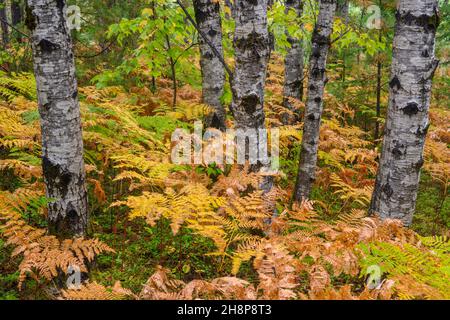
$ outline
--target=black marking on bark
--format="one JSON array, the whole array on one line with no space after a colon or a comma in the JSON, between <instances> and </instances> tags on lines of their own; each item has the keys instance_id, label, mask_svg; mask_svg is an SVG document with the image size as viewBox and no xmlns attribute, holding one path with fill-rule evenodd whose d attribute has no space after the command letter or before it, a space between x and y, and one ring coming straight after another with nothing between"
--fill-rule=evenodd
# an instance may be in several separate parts
<instances>
[{"instance_id":1,"label":"black marking on bark","mask_svg":"<svg viewBox=\"0 0 450 320\"><path fill-rule=\"evenodd\" d=\"M405 107L401 109L403 112L405 114L409 116L416 115L420 110L419 105L415 102L409 102Z\"/></svg>"},{"instance_id":2,"label":"black marking on bark","mask_svg":"<svg viewBox=\"0 0 450 320\"><path fill-rule=\"evenodd\" d=\"M389 183L385 184L382 188L382 191L386 196L388 199L392 196L394 191L393 190L391 186L390 186Z\"/></svg>"},{"instance_id":3,"label":"black marking on bark","mask_svg":"<svg viewBox=\"0 0 450 320\"><path fill-rule=\"evenodd\" d=\"M42 39L38 44L38 45L42 51L42 52L46 53L50 53L55 50L59 48L59 46L46 39Z\"/></svg>"},{"instance_id":4,"label":"black marking on bark","mask_svg":"<svg viewBox=\"0 0 450 320\"><path fill-rule=\"evenodd\" d=\"M330 44L330 37L324 36L320 34L317 30L317 25L316 28L313 33L312 38L312 43L318 44L320 46L325 46Z\"/></svg>"},{"instance_id":5,"label":"black marking on bark","mask_svg":"<svg viewBox=\"0 0 450 320\"><path fill-rule=\"evenodd\" d=\"M325 70L323 69L321 69L317 67L316 67L314 68L313 68L311 73L312 75L315 79L319 79L323 78L323 76L325 72Z\"/></svg>"},{"instance_id":6,"label":"black marking on bark","mask_svg":"<svg viewBox=\"0 0 450 320\"><path fill-rule=\"evenodd\" d=\"M314 47L312 50L311 56L316 58L318 59L321 55L321 51L320 47Z\"/></svg>"},{"instance_id":7,"label":"black marking on bark","mask_svg":"<svg viewBox=\"0 0 450 320\"><path fill-rule=\"evenodd\" d=\"M53 163L51 160L44 156L43 159L42 164L44 176L50 189L54 189L58 190L63 199L67 194L69 185L72 180L73 174L64 169L58 164Z\"/></svg>"},{"instance_id":8,"label":"black marking on bark","mask_svg":"<svg viewBox=\"0 0 450 320\"><path fill-rule=\"evenodd\" d=\"M211 37L215 37L213 36L217 35L218 32L216 30L212 29L211 28L208 32L208 35Z\"/></svg>"},{"instance_id":9,"label":"black marking on bark","mask_svg":"<svg viewBox=\"0 0 450 320\"><path fill-rule=\"evenodd\" d=\"M221 130L225 129L223 127L223 123L219 118L217 114L218 113L214 113L212 117L210 126L217 129Z\"/></svg>"},{"instance_id":10,"label":"black marking on bark","mask_svg":"<svg viewBox=\"0 0 450 320\"><path fill-rule=\"evenodd\" d=\"M428 48L425 48L423 51L422 49L421 56L426 58L430 57L430 56Z\"/></svg>"},{"instance_id":11,"label":"black marking on bark","mask_svg":"<svg viewBox=\"0 0 450 320\"><path fill-rule=\"evenodd\" d=\"M215 57L213 53L209 51L208 51L204 53L203 56L204 58L210 60L214 58Z\"/></svg>"},{"instance_id":12,"label":"black marking on bark","mask_svg":"<svg viewBox=\"0 0 450 320\"><path fill-rule=\"evenodd\" d=\"M440 22L439 17L436 9L432 15L422 14L418 16L413 15L410 11L402 14L398 10L396 13L396 17L398 22L410 26L418 26L424 28L427 32L436 30Z\"/></svg>"},{"instance_id":13,"label":"black marking on bark","mask_svg":"<svg viewBox=\"0 0 450 320\"><path fill-rule=\"evenodd\" d=\"M49 217L49 229L50 233L62 239L69 238L79 234L84 233L85 229L85 223L82 217L70 201L67 206L66 211L57 216L53 217ZM55 204L52 204L54 211L58 210L56 202Z\"/></svg>"},{"instance_id":14,"label":"black marking on bark","mask_svg":"<svg viewBox=\"0 0 450 320\"><path fill-rule=\"evenodd\" d=\"M402 87L400 82L396 74L389 83L389 85L391 89L400 90Z\"/></svg>"},{"instance_id":15,"label":"black marking on bark","mask_svg":"<svg viewBox=\"0 0 450 320\"><path fill-rule=\"evenodd\" d=\"M315 119L315 115L312 113L308 115L307 118L309 121L314 121Z\"/></svg>"},{"instance_id":16,"label":"black marking on bark","mask_svg":"<svg viewBox=\"0 0 450 320\"><path fill-rule=\"evenodd\" d=\"M422 158L414 165L414 169L418 172L420 171L424 163L424 159Z\"/></svg>"},{"instance_id":17,"label":"black marking on bark","mask_svg":"<svg viewBox=\"0 0 450 320\"><path fill-rule=\"evenodd\" d=\"M195 16L197 24L200 25L204 22L209 18L210 14L206 8L198 1L194 0L194 4Z\"/></svg>"},{"instance_id":18,"label":"black marking on bark","mask_svg":"<svg viewBox=\"0 0 450 320\"><path fill-rule=\"evenodd\" d=\"M247 0L249 4L253 5L254 6L258 5L258 0Z\"/></svg>"},{"instance_id":19,"label":"black marking on bark","mask_svg":"<svg viewBox=\"0 0 450 320\"><path fill-rule=\"evenodd\" d=\"M421 138L422 138L427 135L430 125L430 123L428 123L425 127L419 126L419 127L416 132L416 136L420 137Z\"/></svg>"},{"instance_id":20,"label":"black marking on bark","mask_svg":"<svg viewBox=\"0 0 450 320\"><path fill-rule=\"evenodd\" d=\"M78 97L78 90L75 90L72 95L72 98L75 99Z\"/></svg>"},{"instance_id":21,"label":"black marking on bark","mask_svg":"<svg viewBox=\"0 0 450 320\"><path fill-rule=\"evenodd\" d=\"M320 97L316 97L315 99L314 97L314 102L319 103L323 102L322 101L322 98Z\"/></svg>"},{"instance_id":22,"label":"black marking on bark","mask_svg":"<svg viewBox=\"0 0 450 320\"><path fill-rule=\"evenodd\" d=\"M52 104L51 102L48 102L42 105L43 108L46 112L49 111L50 108Z\"/></svg>"},{"instance_id":23,"label":"black marking on bark","mask_svg":"<svg viewBox=\"0 0 450 320\"><path fill-rule=\"evenodd\" d=\"M268 45L269 45L268 40L268 39L261 34L260 34L255 31L250 32L247 37L244 37L236 40L235 43L236 47L242 49L240 50L246 51L250 50L254 52L254 54L255 54L259 56L262 51L267 49Z\"/></svg>"},{"instance_id":24,"label":"black marking on bark","mask_svg":"<svg viewBox=\"0 0 450 320\"><path fill-rule=\"evenodd\" d=\"M34 15L31 8L30 8L27 3L25 11L26 18L25 16L25 24L29 30L33 32L37 25L37 17L35 16Z\"/></svg>"},{"instance_id":25,"label":"black marking on bark","mask_svg":"<svg viewBox=\"0 0 450 320\"><path fill-rule=\"evenodd\" d=\"M397 141L394 141L394 148L392 149L392 153L395 159L398 160L406 153L406 147L402 144Z\"/></svg>"},{"instance_id":26,"label":"black marking on bark","mask_svg":"<svg viewBox=\"0 0 450 320\"><path fill-rule=\"evenodd\" d=\"M246 96L242 99L241 104L247 114L251 114L255 113L257 104L259 103L259 98L256 94L252 94L247 96Z\"/></svg>"},{"instance_id":27,"label":"black marking on bark","mask_svg":"<svg viewBox=\"0 0 450 320\"><path fill-rule=\"evenodd\" d=\"M57 2L57 8L62 11L61 12L63 11L65 5L65 1L63 0L59 0L55 1Z\"/></svg>"}]
</instances>

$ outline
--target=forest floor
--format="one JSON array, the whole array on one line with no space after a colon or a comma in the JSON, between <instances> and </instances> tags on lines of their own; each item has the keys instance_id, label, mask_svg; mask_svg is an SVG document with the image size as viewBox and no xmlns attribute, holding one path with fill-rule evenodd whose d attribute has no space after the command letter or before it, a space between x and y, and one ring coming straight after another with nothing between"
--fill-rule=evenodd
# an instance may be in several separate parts
<instances>
[{"instance_id":1,"label":"forest floor","mask_svg":"<svg viewBox=\"0 0 450 320\"><path fill-rule=\"evenodd\" d=\"M112 287L113 298L135 298L150 299L206 297L287 299L392 298L450 298L450 260L449 255L450 201L448 196L449 166L449 110L444 105L434 104L431 110L432 125L429 132L415 218L411 229L402 228L397 221L382 222L366 216L376 173L380 141L373 141L372 127L362 123L351 107L351 98L342 101L332 89L325 94L325 111L320 144L318 178L311 201L291 206L290 200L295 179L301 139L301 122L294 122L296 114L302 114L305 105L296 101L296 111L287 110L282 105L282 71L276 62L271 64L266 91L266 113L268 127L280 129L280 155L281 173L276 176L276 186L270 195L278 214L270 226L265 222L273 212L257 189L261 177L242 168L216 165L182 166L170 163L171 135L176 128L192 129L194 121L209 111L201 102L201 92L188 85L179 88L177 109L172 108L171 81L159 80L156 95L146 88L107 87L103 89L87 86L80 88L91 220L89 236L100 240L114 250L100 255L89 265L91 284L76 294L68 290L62 293L64 298L105 297L105 287ZM0 102L0 195L4 201L0 210L18 211L24 223L37 231L46 227L44 189L41 170L39 116L34 98L32 77L23 75L21 88L10 78L8 86L17 88L5 102ZM0 299L32 299L49 297L48 288L60 281L61 275L48 275L43 271L48 260L36 258L28 270L21 262L31 243L39 242L45 253L45 244L24 234L22 240L23 250L12 252L19 241L7 233L0 242ZM376 287L367 287L372 265L381 268ZM14 221L5 214L3 230L10 228ZM281 119L291 118L293 125L283 125ZM338 73L331 71L331 82L339 77ZM351 93L360 90L357 86L347 89ZM6 87L4 78L0 85Z\"/></svg>"}]
</instances>

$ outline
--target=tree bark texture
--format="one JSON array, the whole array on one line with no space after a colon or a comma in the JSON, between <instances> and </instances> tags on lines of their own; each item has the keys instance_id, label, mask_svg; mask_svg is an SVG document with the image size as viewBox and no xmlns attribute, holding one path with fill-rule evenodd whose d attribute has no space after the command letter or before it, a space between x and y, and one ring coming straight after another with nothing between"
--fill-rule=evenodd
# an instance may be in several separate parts
<instances>
[{"instance_id":1,"label":"tree bark texture","mask_svg":"<svg viewBox=\"0 0 450 320\"><path fill-rule=\"evenodd\" d=\"M269 53L269 36L267 24L267 0L235 0L235 6L236 26L234 39L235 55L235 68L233 88L234 93L233 96L232 110L236 123L236 128L241 129L251 128L255 129L264 128L265 124L264 105L264 90Z\"/></svg>"},{"instance_id":2,"label":"tree bark texture","mask_svg":"<svg viewBox=\"0 0 450 320\"><path fill-rule=\"evenodd\" d=\"M323 109L323 98L325 86L327 81L326 76L326 67L327 57L330 46L330 40L336 7L336 0L321 0L318 18L312 37L312 50L309 63L309 76L308 91L305 114L301 153L296 187L295 190L295 200L300 201L308 199L315 179L318 151L321 120Z\"/></svg>"},{"instance_id":3,"label":"tree bark texture","mask_svg":"<svg viewBox=\"0 0 450 320\"><path fill-rule=\"evenodd\" d=\"M207 126L223 130L225 129L226 112L221 100L224 91L225 77L225 72L224 67L219 59L214 53L209 44L201 37L199 37L200 49L200 60L202 76L203 100L204 103L214 108L214 111L207 117L206 122ZM222 26L220 14L220 5L218 1L210 0L193 0L196 20L199 29L207 36L211 43L223 57L222 32Z\"/></svg>"},{"instance_id":4,"label":"tree bark texture","mask_svg":"<svg viewBox=\"0 0 450 320\"><path fill-rule=\"evenodd\" d=\"M388 218L401 219L407 226L412 223L415 207L420 176L420 171L424 163L423 154L425 139L429 126L429 109L431 96L432 78L439 62L435 58L435 36L439 21L438 0L424 0L418 1L400 0L396 14L396 23L393 47L393 58L391 70L390 90L388 110L383 145L378 173L370 211L384 219Z\"/></svg>"},{"instance_id":5,"label":"tree bark texture","mask_svg":"<svg viewBox=\"0 0 450 320\"><path fill-rule=\"evenodd\" d=\"M268 3L267 0L235 0L235 20L236 24L234 40L235 56L235 69L232 88L233 92L233 100L231 108L235 121L235 125L236 129L246 131L249 129L253 129L257 131L265 128L264 99L264 90L266 78L268 61L270 53L270 42L268 29L267 14ZM252 166L252 171L258 171L271 166L265 161L261 161L266 155L263 150L267 143L267 137L258 135L256 138L256 146L249 146L249 148L257 148L258 164ZM272 187L273 181L272 177L266 176L260 186L263 191L268 192ZM246 155L249 150L246 146Z\"/></svg>"},{"instance_id":6,"label":"tree bark texture","mask_svg":"<svg viewBox=\"0 0 450 320\"><path fill-rule=\"evenodd\" d=\"M303 92L303 82L304 72L303 74L304 64L303 41L288 35L287 40L291 46L288 50L285 60L285 71L284 94L284 106L287 108L292 109L293 107L290 101L291 98L299 100L302 100ZM298 17L302 17L303 7L302 0L286 0L286 12L289 10L295 10Z\"/></svg>"},{"instance_id":7,"label":"tree bark texture","mask_svg":"<svg viewBox=\"0 0 450 320\"><path fill-rule=\"evenodd\" d=\"M51 200L49 205L48 220L50 233L63 237L82 236L86 232L88 220L87 193L85 183L85 171L83 157L83 144L78 93L72 42L66 20L66 2L62 0L27 0L27 23L30 30L34 62L34 70L37 84L39 111L41 117L43 169L47 195Z\"/></svg>"}]
</instances>

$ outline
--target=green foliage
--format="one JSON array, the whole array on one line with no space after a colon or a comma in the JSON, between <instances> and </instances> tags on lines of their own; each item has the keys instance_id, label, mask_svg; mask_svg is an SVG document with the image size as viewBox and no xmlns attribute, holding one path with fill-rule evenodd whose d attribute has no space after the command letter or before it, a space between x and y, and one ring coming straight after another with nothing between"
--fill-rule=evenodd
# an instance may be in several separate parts
<instances>
[{"instance_id":1,"label":"green foliage","mask_svg":"<svg viewBox=\"0 0 450 320\"><path fill-rule=\"evenodd\" d=\"M192 26L185 22L183 11L171 0L156 0L154 7L149 7L142 10L141 15L133 19L122 19L119 23L111 25L107 34L108 38L114 38L121 46L129 37L136 38L136 47L129 49L129 54L122 64L112 71L107 71L92 80L102 86L114 83L120 83L124 77L133 77L133 73L145 71L145 77L171 76L169 64L174 64L178 72L185 76L180 79L192 84L198 82L198 69L192 64L192 60L189 55L189 51L196 43L196 35ZM134 80L143 79L138 77Z\"/></svg>"},{"instance_id":2,"label":"green foliage","mask_svg":"<svg viewBox=\"0 0 450 320\"><path fill-rule=\"evenodd\" d=\"M10 102L15 98L21 96L31 100L36 100L36 85L35 80L33 74L29 73L23 73L15 74L15 73L8 75L0 70L0 99Z\"/></svg>"},{"instance_id":3,"label":"green foliage","mask_svg":"<svg viewBox=\"0 0 450 320\"><path fill-rule=\"evenodd\" d=\"M380 267L383 274L387 275L394 280L398 277L409 277L417 282L407 283L410 287L412 293L416 287L423 289L425 298L439 298L450 299L450 255L448 239L444 238L421 238L424 246L433 250L422 250L409 244L396 245L389 243L381 243L361 244L360 247L364 255L362 262L363 270L367 270L368 266L375 265ZM408 298L409 296L407 288L402 288L403 292L398 293L401 297Z\"/></svg>"},{"instance_id":4,"label":"green foliage","mask_svg":"<svg viewBox=\"0 0 450 320\"><path fill-rule=\"evenodd\" d=\"M171 117L167 116L147 116L143 117L137 117L137 121L141 127L145 129L155 133L157 138L160 139L172 134L177 128L181 128L188 129L189 127L187 124Z\"/></svg>"}]
</instances>

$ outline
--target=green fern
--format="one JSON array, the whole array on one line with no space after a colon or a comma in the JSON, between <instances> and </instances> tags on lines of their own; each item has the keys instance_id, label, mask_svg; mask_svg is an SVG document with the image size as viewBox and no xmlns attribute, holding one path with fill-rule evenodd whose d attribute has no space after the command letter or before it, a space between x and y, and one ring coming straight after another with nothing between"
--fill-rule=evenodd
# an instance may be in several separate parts
<instances>
[{"instance_id":1,"label":"green fern","mask_svg":"<svg viewBox=\"0 0 450 320\"><path fill-rule=\"evenodd\" d=\"M449 257L448 253L438 250L428 250L426 246L421 248L408 244L396 245L396 244L381 242L366 244L360 244L359 246L363 254L361 265L363 274L371 265L376 265L380 267L383 275L395 280L399 297L413 298L409 293L413 292L410 286L425 288L424 292L428 295L427 298L450 299L450 278ZM441 241L432 240L425 237L423 241L428 242L429 246L442 247ZM408 296L404 295L408 292Z\"/></svg>"},{"instance_id":2,"label":"green fern","mask_svg":"<svg viewBox=\"0 0 450 320\"><path fill-rule=\"evenodd\" d=\"M0 99L10 102L17 97L22 96L30 100L36 100L37 96L36 89L36 84L34 76L30 73L21 73L17 74L13 73L10 76L3 72L0 72Z\"/></svg>"}]
</instances>

